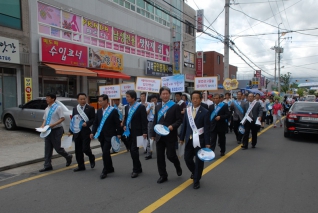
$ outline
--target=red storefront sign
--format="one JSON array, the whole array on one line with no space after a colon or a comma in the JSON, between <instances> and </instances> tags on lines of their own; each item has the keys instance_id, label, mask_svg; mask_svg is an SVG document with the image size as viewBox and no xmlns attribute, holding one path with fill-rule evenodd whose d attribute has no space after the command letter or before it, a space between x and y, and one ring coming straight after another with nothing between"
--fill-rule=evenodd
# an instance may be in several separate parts
<instances>
[{"instance_id":1,"label":"red storefront sign","mask_svg":"<svg viewBox=\"0 0 318 213\"><path fill-rule=\"evenodd\" d=\"M88 59L88 52L87 47L79 45L61 41L56 40L42 37L40 41L40 61L44 62L60 64L74 66L84 67L88 67L87 61Z\"/></svg>"},{"instance_id":2,"label":"red storefront sign","mask_svg":"<svg viewBox=\"0 0 318 213\"><path fill-rule=\"evenodd\" d=\"M196 63L196 76L199 77L203 77L203 53L204 52L201 51L197 52Z\"/></svg>"}]
</instances>

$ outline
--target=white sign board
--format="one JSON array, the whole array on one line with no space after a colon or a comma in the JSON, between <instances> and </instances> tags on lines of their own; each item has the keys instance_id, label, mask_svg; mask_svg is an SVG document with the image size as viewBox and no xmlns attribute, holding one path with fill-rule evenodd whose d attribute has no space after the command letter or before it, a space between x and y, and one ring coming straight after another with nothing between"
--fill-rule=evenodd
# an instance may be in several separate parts
<instances>
[{"instance_id":1,"label":"white sign board","mask_svg":"<svg viewBox=\"0 0 318 213\"><path fill-rule=\"evenodd\" d=\"M108 95L109 99L120 99L121 95L120 97L120 85L111 85L109 86L99 86L99 93L100 95L104 94Z\"/></svg>"},{"instance_id":2,"label":"white sign board","mask_svg":"<svg viewBox=\"0 0 318 213\"><path fill-rule=\"evenodd\" d=\"M218 90L218 83L217 76L212 76L214 77L195 77L195 90Z\"/></svg>"},{"instance_id":3,"label":"white sign board","mask_svg":"<svg viewBox=\"0 0 318 213\"><path fill-rule=\"evenodd\" d=\"M121 88L121 96L125 96L127 91L130 90L135 90L135 83L133 82L131 83L126 83L120 84Z\"/></svg>"},{"instance_id":4,"label":"white sign board","mask_svg":"<svg viewBox=\"0 0 318 213\"><path fill-rule=\"evenodd\" d=\"M0 37L0 62L11 63L15 63L19 64L20 63L19 46L19 41L14 39L4 38L6 37Z\"/></svg>"},{"instance_id":5,"label":"white sign board","mask_svg":"<svg viewBox=\"0 0 318 213\"><path fill-rule=\"evenodd\" d=\"M184 75L173 75L175 76L162 77L161 76L162 86L166 86L169 87L172 93L180 92L184 92L185 90L184 86L185 84L185 79Z\"/></svg>"},{"instance_id":6,"label":"white sign board","mask_svg":"<svg viewBox=\"0 0 318 213\"><path fill-rule=\"evenodd\" d=\"M159 93L161 83L161 79L147 78L145 78L137 77L136 86L136 90L139 91L155 93Z\"/></svg>"}]
</instances>

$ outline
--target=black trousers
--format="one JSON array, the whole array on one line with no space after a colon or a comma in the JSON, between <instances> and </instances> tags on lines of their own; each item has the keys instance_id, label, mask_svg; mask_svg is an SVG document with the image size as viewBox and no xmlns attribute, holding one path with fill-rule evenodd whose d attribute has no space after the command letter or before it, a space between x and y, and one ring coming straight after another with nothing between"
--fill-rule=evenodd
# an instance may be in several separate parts
<instances>
[{"instance_id":1,"label":"black trousers","mask_svg":"<svg viewBox=\"0 0 318 213\"><path fill-rule=\"evenodd\" d=\"M137 140L136 136L134 136L130 135L127 139L128 146L130 150L131 157L133 162L133 172L136 173L140 173L142 172L142 168L141 163L139 159L139 147L137 147Z\"/></svg>"},{"instance_id":2,"label":"black trousers","mask_svg":"<svg viewBox=\"0 0 318 213\"><path fill-rule=\"evenodd\" d=\"M92 153L90 146L91 139L90 138L90 133L84 134L80 132L76 137L74 140L75 144L75 152L76 158L78 165L78 167L85 168L84 159L84 153L88 156L91 161L94 157L94 156Z\"/></svg>"},{"instance_id":3,"label":"black trousers","mask_svg":"<svg viewBox=\"0 0 318 213\"><path fill-rule=\"evenodd\" d=\"M211 137L211 150L215 150L217 138L220 140L218 140L219 144L221 150L220 151L221 153L225 153L226 149L226 139L225 132L221 131L213 131L210 133Z\"/></svg>"},{"instance_id":4,"label":"black trousers","mask_svg":"<svg viewBox=\"0 0 318 213\"><path fill-rule=\"evenodd\" d=\"M253 122L251 123L247 121L246 121L244 125L245 131L243 139L243 146L246 148L248 148L248 144L249 136L250 132L252 132L252 146L255 146L257 143L257 135L259 127L259 126L255 124L255 121L251 121Z\"/></svg>"},{"instance_id":5,"label":"black trousers","mask_svg":"<svg viewBox=\"0 0 318 213\"><path fill-rule=\"evenodd\" d=\"M165 137L161 137L159 141L156 142L157 156L157 163L159 175L163 177L167 177L169 175L168 174L166 170L165 151L169 161L173 163L176 169L179 169L180 167L180 162L176 153L175 145L175 141L168 141L163 138Z\"/></svg>"},{"instance_id":6,"label":"black trousers","mask_svg":"<svg viewBox=\"0 0 318 213\"><path fill-rule=\"evenodd\" d=\"M234 132L236 136L236 140L238 141L242 141L243 134L242 134L238 131L240 124L241 121L240 120L237 120L233 121L233 124Z\"/></svg>"},{"instance_id":7,"label":"black trousers","mask_svg":"<svg viewBox=\"0 0 318 213\"><path fill-rule=\"evenodd\" d=\"M201 179L204 166L204 162L199 159L197 155L197 152L202 148L198 147L194 148L192 139L190 139L186 145L185 148L184 158L187 166L190 171L193 175L193 181L194 183L198 183L200 180Z\"/></svg>"},{"instance_id":8,"label":"black trousers","mask_svg":"<svg viewBox=\"0 0 318 213\"><path fill-rule=\"evenodd\" d=\"M102 172L105 173L113 172L114 170L114 169L110 153L111 143L111 138L108 139L108 138L101 137L100 140L101 147L102 151L103 155L102 153L103 165L104 167Z\"/></svg>"}]
</instances>

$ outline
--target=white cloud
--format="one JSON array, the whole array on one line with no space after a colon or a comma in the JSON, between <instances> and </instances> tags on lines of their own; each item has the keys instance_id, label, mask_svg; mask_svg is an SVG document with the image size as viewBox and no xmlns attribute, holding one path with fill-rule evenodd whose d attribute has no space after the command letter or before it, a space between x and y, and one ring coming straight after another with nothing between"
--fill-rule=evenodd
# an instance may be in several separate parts
<instances>
[{"instance_id":1,"label":"white cloud","mask_svg":"<svg viewBox=\"0 0 318 213\"><path fill-rule=\"evenodd\" d=\"M234 40L236 46L256 64L264 70L274 75L275 59L274 50L269 49L277 43L277 28L267 24L277 26L280 22L281 31L318 28L316 20L317 15L318 1L312 0L287 0L268 3L267 0L235 0L235 3L243 3L241 4L231 4L230 13L230 30L231 40ZM281 45L284 49L284 53L281 56L281 66L285 67L281 69L281 74L291 72L293 77L304 81L309 78L318 81L318 52L315 50L318 48L318 30L300 31L302 33L311 34L316 36L305 35L294 32L281 37ZM211 23L224 8L224 1L216 0L188 0L187 3L192 7L197 10L196 3L200 9L204 9L205 18ZM216 51L223 54L223 44L219 42L215 44L216 40L206 35L203 35L197 38L197 51ZM247 65L234 53L230 50L230 63L238 67L239 73L251 73L252 69ZM215 30L224 36L224 11L212 25ZM265 20L266 24L260 22L247 17L242 13L234 10L244 11L248 15L259 20ZM248 37L247 35L263 34L261 33L275 33L268 35L252 36ZM213 31L207 29L206 32L216 35ZM205 26L210 25L205 19ZM253 4L252 2L266 2ZM273 13L278 14L273 17Z\"/></svg>"}]
</instances>

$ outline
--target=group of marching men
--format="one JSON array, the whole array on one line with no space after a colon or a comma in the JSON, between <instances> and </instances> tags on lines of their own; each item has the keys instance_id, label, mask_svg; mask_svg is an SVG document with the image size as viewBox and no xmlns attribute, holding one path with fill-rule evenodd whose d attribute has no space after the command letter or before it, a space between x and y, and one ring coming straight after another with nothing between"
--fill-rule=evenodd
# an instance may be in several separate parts
<instances>
[{"instance_id":1,"label":"group of marching men","mask_svg":"<svg viewBox=\"0 0 318 213\"><path fill-rule=\"evenodd\" d=\"M224 157L226 150L226 139L225 135L228 129L228 124L233 115L233 123L237 141L242 144L242 150L248 149L248 143L250 131L252 132L252 149L257 145L257 134L263 111L260 103L254 97L252 93L248 95L247 100L242 100L242 92L237 92L237 100L224 100L220 94L214 94L210 101L203 99L207 92L193 91L191 95L191 103L180 93L175 94L176 102L171 100L171 90L167 87L161 87L159 94L162 102L160 104L156 95L150 97L151 102L146 102L146 93L141 93L141 102L137 102L137 94L133 89L126 92L127 105L123 106L119 100L112 100L112 107L107 95L98 96L98 103L101 107L95 114L95 109L87 103L87 97L85 93L77 94L78 106L73 108L72 117L79 116L83 121L79 133L72 132L72 121L69 135L73 134L73 139L75 143L75 153L78 166L73 172L85 171L84 152L89 158L91 168L95 168L95 157L92 153L90 146L91 139L98 139L102 150L103 168L100 178L105 179L109 173L113 173L114 169L110 153L112 137L116 136L123 141L132 158L133 168L130 178L136 178L142 171L142 166L139 157L139 148L137 144L137 136L143 136L148 142L146 159L152 159L152 151L150 147L150 140L155 144L159 177L156 183L162 183L168 180L168 174L166 168L165 154L174 165L178 176L182 176L182 169L176 151L178 143L184 145L184 158L187 166L190 171L194 189L200 188L200 181L205 163L197 157L197 152L202 148L209 148L214 152L217 140L220 148L220 155ZM64 117L61 107L57 106L55 94L47 94L46 99L48 106L45 111L42 127L49 125L51 132L45 139L45 159L44 168L40 172L48 171L53 169L51 162L53 148L66 159L66 167L72 163L72 155L66 152L61 146L61 141L63 130L62 124ZM166 127L170 130L169 135L160 135L153 129L158 123Z\"/></svg>"}]
</instances>

